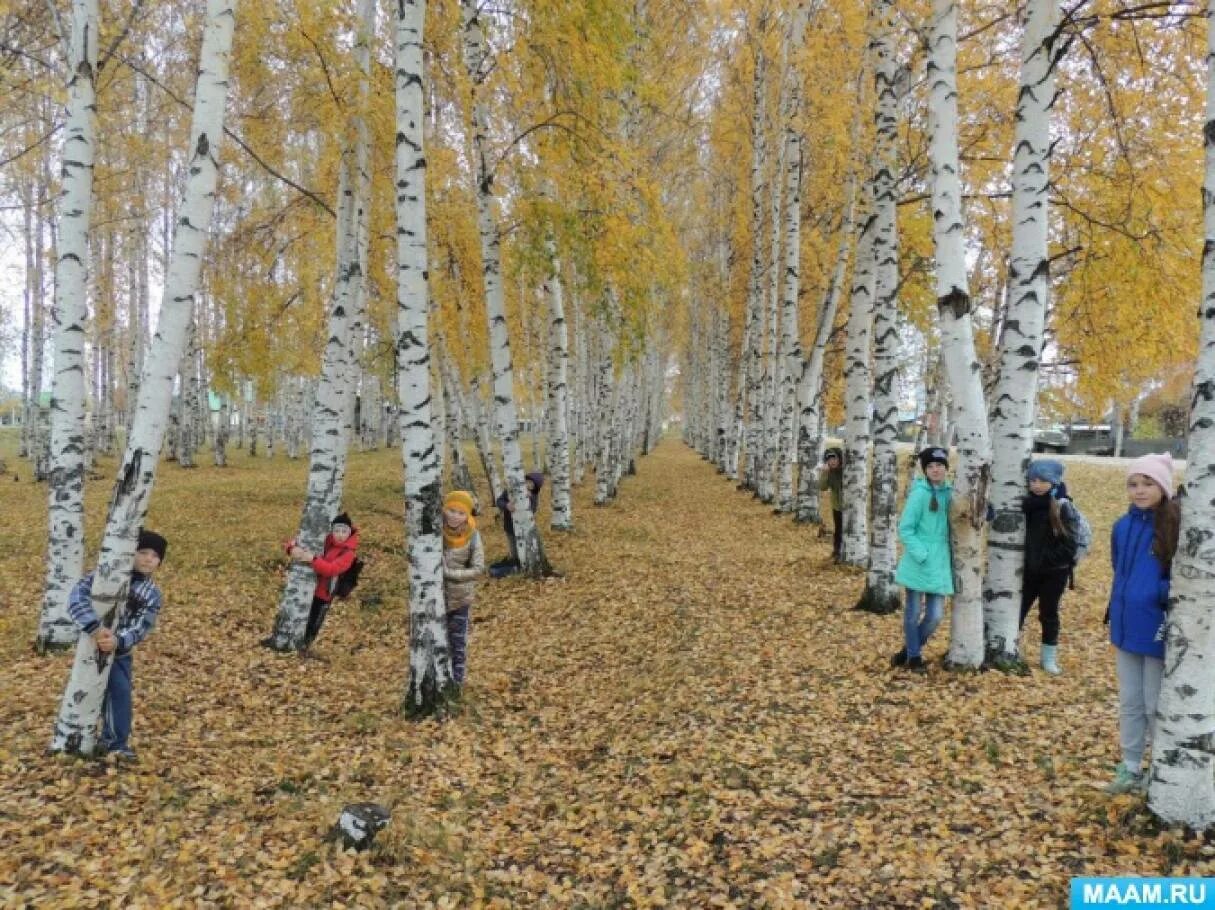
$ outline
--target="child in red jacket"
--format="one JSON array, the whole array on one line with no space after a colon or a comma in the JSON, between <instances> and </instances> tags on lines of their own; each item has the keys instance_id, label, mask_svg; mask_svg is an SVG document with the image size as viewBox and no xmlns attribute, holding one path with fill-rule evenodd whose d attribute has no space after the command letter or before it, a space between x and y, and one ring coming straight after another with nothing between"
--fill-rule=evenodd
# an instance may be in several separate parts
<instances>
[{"instance_id":1,"label":"child in red jacket","mask_svg":"<svg viewBox=\"0 0 1215 910\"><path fill-rule=\"evenodd\" d=\"M292 541L287 544L288 555L294 560L309 563L317 576L317 582L306 628L303 651L307 651L319 634L329 608L338 576L350 569L355 561L358 544L358 532L348 514L344 512L333 519L331 531L325 538L322 555L316 555Z\"/></svg>"}]
</instances>

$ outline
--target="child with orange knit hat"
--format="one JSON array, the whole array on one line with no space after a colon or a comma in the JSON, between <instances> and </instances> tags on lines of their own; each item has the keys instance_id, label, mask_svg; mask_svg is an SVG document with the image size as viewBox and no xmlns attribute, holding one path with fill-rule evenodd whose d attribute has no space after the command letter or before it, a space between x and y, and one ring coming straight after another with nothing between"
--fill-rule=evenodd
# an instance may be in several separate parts
<instances>
[{"instance_id":1,"label":"child with orange knit hat","mask_svg":"<svg viewBox=\"0 0 1215 910\"><path fill-rule=\"evenodd\" d=\"M474 599L477 579L485 570L485 552L474 516L475 502L470 492L456 490L448 493L443 502L443 560L446 621L454 683L462 686L466 677L467 645L470 626L470 612Z\"/></svg>"}]
</instances>

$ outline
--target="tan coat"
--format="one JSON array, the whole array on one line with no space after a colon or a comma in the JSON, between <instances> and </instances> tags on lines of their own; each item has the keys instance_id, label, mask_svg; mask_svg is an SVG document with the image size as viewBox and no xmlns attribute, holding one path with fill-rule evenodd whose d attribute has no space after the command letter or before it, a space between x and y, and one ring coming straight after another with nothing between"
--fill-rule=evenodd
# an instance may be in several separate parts
<instances>
[{"instance_id":1,"label":"tan coat","mask_svg":"<svg viewBox=\"0 0 1215 910\"><path fill-rule=\"evenodd\" d=\"M468 543L458 548L443 548L444 588L447 613L473 605L477 578L485 572L485 552L479 531L474 531Z\"/></svg>"}]
</instances>

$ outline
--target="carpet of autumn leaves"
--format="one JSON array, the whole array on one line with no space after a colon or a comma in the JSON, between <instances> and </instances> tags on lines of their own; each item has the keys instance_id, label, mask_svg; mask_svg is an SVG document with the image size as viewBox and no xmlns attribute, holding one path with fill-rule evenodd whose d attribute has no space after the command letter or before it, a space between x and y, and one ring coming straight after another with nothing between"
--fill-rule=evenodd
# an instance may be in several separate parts
<instances>
[{"instance_id":1,"label":"carpet of autumn leaves","mask_svg":"<svg viewBox=\"0 0 1215 910\"><path fill-rule=\"evenodd\" d=\"M900 643L900 618L850 612L864 582L859 573L829 565L829 541L760 505L671 438L624 480L617 503L594 509L588 484L576 493L576 532L546 535L547 550L565 578L541 583L514 579L484 583L476 609L464 713L446 722L409 722L399 714L407 656L399 455L391 451L352 455L347 506L361 527L366 568L357 596L333 611L313 661L257 648L274 615L283 564L279 543L297 522L307 465L234 453L230 468L162 466L149 523L171 539L160 579L167 596L160 627L135 655L137 767L48 758L44 752L71 655L32 655L45 533L45 492L14 457L0 482L0 729L0 904L7 906L843 907L1062 906L1070 877L1085 874L1215 874L1215 846L1154 825L1137 796L1110 798L1100 792L1117 758L1114 667L1101 623L1108 572L1108 528L1125 506L1118 467L1072 466L1067 480L1093 523L1097 545L1064 603L1063 677L948 673L935 660L947 649L947 623L928 649L934 665L926 677L895 672L887 660ZM323 839L343 804L366 799L390 806L394 818L370 852L355 855ZM113 466L103 461L88 491L89 554L95 553ZM490 558L505 550L500 531L486 518Z\"/></svg>"}]
</instances>

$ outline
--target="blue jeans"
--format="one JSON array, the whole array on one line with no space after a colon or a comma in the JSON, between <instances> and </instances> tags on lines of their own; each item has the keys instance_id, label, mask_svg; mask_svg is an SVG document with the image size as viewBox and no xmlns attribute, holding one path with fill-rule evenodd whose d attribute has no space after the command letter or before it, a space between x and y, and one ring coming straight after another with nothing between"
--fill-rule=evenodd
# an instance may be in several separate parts
<instances>
[{"instance_id":1,"label":"blue jeans","mask_svg":"<svg viewBox=\"0 0 1215 910\"><path fill-rule=\"evenodd\" d=\"M924 593L909 588L905 589L904 626L905 646L908 659L921 657L922 650L935 630L942 620L945 596L940 594ZM924 604L924 613L921 619L921 599Z\"/></svg>"},{"instance_id":2,"label":"blue jeans","mask_svg":"<svg viewBox=\"0 0 1215 910\"><path fill-rule=\"evenodd\" d=\"M103 705L103 717L104 721L101 742L102 747L108 751L128 750L132 721L133 664L132 656L128 653L114 659L108 679Z\"/></svg>"}]
</instances>

